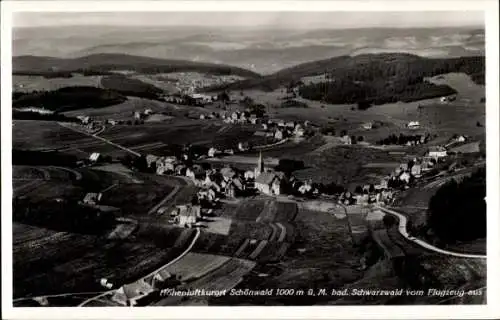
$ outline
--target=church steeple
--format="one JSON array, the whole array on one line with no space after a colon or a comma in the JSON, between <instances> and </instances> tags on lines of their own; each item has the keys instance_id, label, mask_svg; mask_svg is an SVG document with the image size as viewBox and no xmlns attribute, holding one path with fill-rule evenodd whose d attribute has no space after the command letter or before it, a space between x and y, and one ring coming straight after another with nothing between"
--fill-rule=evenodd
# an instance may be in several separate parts
<instances>
[{"instance_id":1,"label":"church steeple","mask_svg":"<svg viewBox=\"0 0 500 320\"><path fill-rule=\"evenodd\" d=\"M262 156L262 152L260 150L259 155L259 157L257 167L255 171L255 177L256 177L262 173L264 172L265 168L264 169L264 164Z\"/></svg>"}]
</instances>

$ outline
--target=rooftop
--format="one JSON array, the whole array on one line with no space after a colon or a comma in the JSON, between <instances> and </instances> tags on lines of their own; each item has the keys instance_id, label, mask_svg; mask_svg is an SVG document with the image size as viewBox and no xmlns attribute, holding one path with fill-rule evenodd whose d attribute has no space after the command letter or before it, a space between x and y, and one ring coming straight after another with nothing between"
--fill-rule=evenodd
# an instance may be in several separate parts
<instances>
[{"instance_id":1,"label":"rooftop","mask_svg":"<svg viewBox=\"0 0 500 320\"><path fill-rule=\"evenodd\" d=\"M270 185L276 176L277 175L271 172L263 172L255 179L255 183Z\"/></svg>"}]
</instances>

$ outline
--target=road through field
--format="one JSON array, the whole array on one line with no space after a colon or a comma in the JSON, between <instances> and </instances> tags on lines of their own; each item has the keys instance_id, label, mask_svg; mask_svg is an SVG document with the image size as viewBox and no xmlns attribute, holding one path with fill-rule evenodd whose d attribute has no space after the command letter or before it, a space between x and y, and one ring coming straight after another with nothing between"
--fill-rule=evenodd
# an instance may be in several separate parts
<instances>
[{"instance_id":1,"label":"road through field","mask_svg":"<svg viewBox=\"0 0 500 320\"><path fill-rule=\"evenodd\" d=\"M115 143L109 140L96 135L97 134L101 132L94 133L96 134L91 134L87 132L73 128L72 126L59 122L58 123L58 124L64 127L73 131L81 133L99 140L123 150L128 152L136 156L141 156L141 154L137 152L125 147Z\"/></svg>"},{"instance_id":2,"label":"road through field","mask_svg":"<svg viewBox=\"0 0 500 320\"><path fill-rule=\"evenodd\" d=\"M383 212L396 216L399 220L399 230L400 234L408 240L413 242L429 250L442 254L450 256L466 258L475 259L486 259L486 255L470 254L459 253L441 249L430 244L420 239L413 237L409 235L406 228L407 226L407 218L402 214L392 210L376 205L375 207Z\"/></svg>"}]
</instances>

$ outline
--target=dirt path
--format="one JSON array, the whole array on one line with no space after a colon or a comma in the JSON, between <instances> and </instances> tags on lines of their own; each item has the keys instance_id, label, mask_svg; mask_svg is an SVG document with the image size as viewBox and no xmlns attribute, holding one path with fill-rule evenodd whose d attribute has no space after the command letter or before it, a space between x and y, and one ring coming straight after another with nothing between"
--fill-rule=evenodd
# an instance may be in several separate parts
<instances>
[{"instance_id":1,"label":"dirt path","mask_svg":"<svg viewBox=\"0 0 500 320\"><path fill-rule=\"evenodd\" d=\"M91 134L81 130L76 129L69 125L58 122L58 124L66 128L94 138L102 141L106 143L111 145L128 152L136 156L141 156L141 154L130 149L115 143L109 140L96 135L97 134Z\"/></svg>"}]
</instances>

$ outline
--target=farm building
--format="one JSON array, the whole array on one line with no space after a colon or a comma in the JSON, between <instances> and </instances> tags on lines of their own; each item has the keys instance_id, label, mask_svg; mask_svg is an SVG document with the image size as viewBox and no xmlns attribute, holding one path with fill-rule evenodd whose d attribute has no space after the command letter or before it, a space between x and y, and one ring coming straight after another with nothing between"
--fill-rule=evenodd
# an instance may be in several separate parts
<instances>
[{"instance_id":1,"label":"farm building","mask_svg":"<svg viewBox=\"0 0 500 320\"><path fill-rule=\"evenodd\" d=\"M83 124L88 124L90 122L90 118L89 116L85 116L81 115L82 116L77 116L77 120L78 118L82 123Z\"/></svg>"},{"instance_id":2,"label":"farm building","mask_svg":"<svg viewBox=\"0 0 500 320\"><path fill-rule=\"evenodd\" d=\"M449 96L447 97L441 97L440 100L441 103L445 103L449 102L454 101L456 100L456 96Z\"/></svg>"},{"instance_id":3,"label":"farm building","mask_svg":"<svg viewBox=\"0 0 500 320\"><path fill-rule=\"evenodd\" d=\"M90 161L93 162L97 162L100 157L100 153L95 152L91 154L89 158Z\"/></svg>"},{"instance_id":4,"label":"farm building","mask_svg":"<svg viewBox=\"0 0 500 320\"><path fill-rule=\"evenodd\" d=\"M411 168L411 173L413 176L418 177L421 175L422 167L420 164L414 164Z\"/></svg>"},{"instance_id":5,"label":"farm building","mask_svg":"<svg viewBox=\"0 0 500 320\"><path fill-rule=\"evenodd\" d=\"M251 114L249 120L252 124L256 124L257 122L257 116L255 114Z\"/></svg>"},{"instance_id":6,"label":"farm building","mask_svg":"<svg viewBox=\"0 0 500 320\"><path fill-rule=\"evenodd\" d=\"M295 128L295 123L292 121L290 121L286 123L286 127L291 129Z\"/></svg>"},{"instance_id":7,"label":"farm building","mask_svg":"<svg viewBox=\"0 0 500 320\"><path fill-rule=\"evenodd\" d=\"M344 137L340 137L342 138L340 139L342 143L346 145L350 145L352 144L352 140L350 136L346 135L342 136Z\"/></svg>"},{"instance_id":8,"label":"farm building","mask_svg":"<svg viewBox=\"0 0 500 320\"><path fill-rule=\"evenodd\" d=\"M102 193L87 193L84 198L83 201L83 203L93 205L97 204L101 199L102 197Z\"/></svg>"},{"instance_id":9,"label":"farm building","mask_svg":"<svg viewBox=\"0 0 500 320\"><path fill-rule=\"evenodd\" d=\"M201 217L201 207L198 205L178 205L174 211L171 215L175 215L175 222L181 226L189 225L192 224L196 223L197 219Z\"/></svg>"},{"instance_id":10,"label":"farm building","mask_svg":"<svg viewBox=\"0 0 500 320\"><path fill-rule=\"evenodd\" d=\"M400 180L406 183L409 183L410 179L410 174L407 172L403 172L399 177Z\"/></svg>"},{"instance_id":11,"label":"farm building","mask_svg":"<svg viewBox=\"0 0 500 320\"><path fill-rule=\"evenodd\" d=\"M371 130L373 126L374 125L370 122L366 122L368 123L365 123L362 125L363 129L367 130Z\"/></svg>"},{"instance_id":12,"label":"farm building","mask_svg":"<svg viewBox=\"0 0 500 320\"><path fill-rule=\"evenodd\" d=\"M147 283L143 279L138 281L124 285L116 291L111 299L115 302L125 306L132 306L136 305L138 300L148 295L154 291L153 287Z\"/></svg>"},{"instance_id":13,"label":"farm building","mask_svg":"<svg viewBox=\"0 0 500 320\"><path fill-rule=\"evenodd\" d=\"M410 129L416 129L420 128L420 124L419 121L412 121L408 123L407 126Z\"/></svg>"},{"instance_id":14,"label":"farm building","mask_svg":"<svg viewBox=\"0 0 500 320\"><path fill-rule=\"evenodd\" d=\"M278 131L277 129L274 135L274 138L277 140L282 140L283 138L283 131L278 129Z\"/></svg>"},{"instance_id":15,"label":"farm building","mask_svg":"<svg viewBox=\"0 0 500 320\"><path fill-rule=\"evenodd\" d=\"M428 151L428 156L432 158L437 159L448 156L447 155L447 152L445 148L441 146L433 146L435 147L430 147Z\"/></svg>"}]
</instances>

